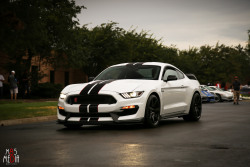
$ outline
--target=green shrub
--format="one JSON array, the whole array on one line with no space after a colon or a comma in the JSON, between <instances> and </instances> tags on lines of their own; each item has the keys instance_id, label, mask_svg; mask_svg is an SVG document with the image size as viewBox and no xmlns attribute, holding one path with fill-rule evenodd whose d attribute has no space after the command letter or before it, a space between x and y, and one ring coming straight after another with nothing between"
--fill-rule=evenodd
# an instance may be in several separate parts
<instances>
[{"instance_id":1,"label":"green shrub","mask_svg":"<svg viewBox=\"0 0 250 167\"><path fill-rule=\"evenodd\" d=\"M32 96L44 98L55 98L59 97L59 95L62 89L63 89L62 85L58 84L54 84L50 83L46 82L48 83L40 83L36 86L32 88L31 93Z\"/></svg>"}]
</instances>

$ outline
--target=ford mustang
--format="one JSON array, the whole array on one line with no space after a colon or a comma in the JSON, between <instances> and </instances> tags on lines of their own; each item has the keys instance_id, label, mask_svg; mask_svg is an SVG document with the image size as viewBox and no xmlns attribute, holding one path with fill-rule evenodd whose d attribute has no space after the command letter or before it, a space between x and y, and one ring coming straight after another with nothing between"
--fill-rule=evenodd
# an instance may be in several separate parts
<instances>
[{"instance_id":1,"label":"ford mustang","mask_svg":"<svg viewBox=\"0 0 250 167\"><path fill-rule=\"evenodd\" d=\"M85 125L120 124L142 123L148 127L157 127L162 119L177 117L182 118L187 121L197 121L200 119L202 111L202 105L201 94L198 81L189 79L183 72L176 67L170 64L154 62L147 62L143 63L126 63L110 66L102 72L89 83L74 84L66 86L61 92L58 103L57 114L58 120L57 122L64 125L69 128L75 128Z\"/></svg>"}]
</instances>

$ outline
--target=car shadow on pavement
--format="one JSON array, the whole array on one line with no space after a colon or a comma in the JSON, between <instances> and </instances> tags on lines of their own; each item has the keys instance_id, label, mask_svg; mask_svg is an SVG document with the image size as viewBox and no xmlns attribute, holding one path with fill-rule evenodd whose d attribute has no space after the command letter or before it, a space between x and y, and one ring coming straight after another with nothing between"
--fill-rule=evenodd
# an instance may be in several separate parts
<instances>
[{"instance_id":1,"label":"car shadow on pavement","mask_svg":"<svg viewBox=\"0 0 250 167\"><path fill-rule=\"evenodd\" d=\"M151 130L164 128L169 127L176 126L176 124L179 124L181 126L192 123L193 122L187 122L182 119L167 119L161 121L158 127L154 128L150 128L146 127L142 124L125 124L119 125L121 124L111 125L84 125L78 128L74 128L74 129L67 128L61 125L59 125L63 127L62 128L56 130L59 132L68 133L66 132L79 131L117 131L130 131L143 130L143 129L147 130Z\"/></svg>"}]
</instances>

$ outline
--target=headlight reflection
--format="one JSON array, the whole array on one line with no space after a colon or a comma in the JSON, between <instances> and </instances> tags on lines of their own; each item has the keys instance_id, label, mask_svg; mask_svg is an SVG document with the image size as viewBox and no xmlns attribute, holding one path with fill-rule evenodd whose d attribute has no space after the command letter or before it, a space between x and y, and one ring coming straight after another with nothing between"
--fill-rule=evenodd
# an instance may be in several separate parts
<instances>
[{"instance_id":1,"label":"headlight reflection","mask_svg":"<svg viewBox=\"0 0 250 167\"><path fill-rule=\"evenodd\" d=\"M132 166L146 166L147 154L144 149L143 145L139 144L125 144L121 149L120 155L121 159L121 165Z\"/></svg>"}]
</instances>

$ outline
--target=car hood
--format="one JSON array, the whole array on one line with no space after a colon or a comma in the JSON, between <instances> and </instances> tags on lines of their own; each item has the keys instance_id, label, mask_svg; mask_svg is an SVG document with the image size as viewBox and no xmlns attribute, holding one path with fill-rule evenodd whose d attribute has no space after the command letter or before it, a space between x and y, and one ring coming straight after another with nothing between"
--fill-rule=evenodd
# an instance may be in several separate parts
<instances>
[{"instance_id":1,"label":"car hood","mask_svg":"<svg viewBox=\"0 0 250 167\"><path fill-rule=\"evenodd\" d=\"M102 91L112 91L120 93L126 92L130 92L135 90L137 88L141 86L144 82L143 80L118 80L114 81L105 85L101 90Z\"/></svg>"},{"instance_id":2,"label":"car hood","mask_svg":"<svg viewBox=\"0 0 250 167\"><path fill-rule=\"evenodd\" d=\"M126 80L126 79L125 80L121 80L107 81L109 82L102 81L104 82L103 86L99 88L98 92L111 91L121 93L134 91L135 89L148 82L149 81L141 80L130 80L132 79ZM70 85L64 88L62 92L63 93L68 94L80 94L80 92L84 89L88 90L87 89L88 86L89 90L93 89L95 86L100 85L103 83L99 81L93 81L91 82L82 84L78 84Z\"/></svg>"},{"instance_id":3,"label":"car hood","mask_svg":"<svg viewBox=\"0 0 250 167\"><path fill-rule=\"evenodd\" d=\"M232 96L233 94L229 92L216 90L217 91L210 91L216 93L217 93L221 95L228 96Z\"/></svg>"},{"instance_id":4,"label":"car hood","mask_svg":"<svg viewBox=\"0 0 250 167\"><path fill-rule=\"evenodd\" d=\"M208 96L214 96L214 95L207 91L202 90L201 92L205 95Z\"/></svg>"}]
</instances>

